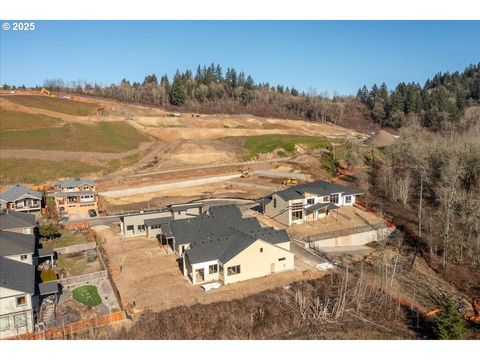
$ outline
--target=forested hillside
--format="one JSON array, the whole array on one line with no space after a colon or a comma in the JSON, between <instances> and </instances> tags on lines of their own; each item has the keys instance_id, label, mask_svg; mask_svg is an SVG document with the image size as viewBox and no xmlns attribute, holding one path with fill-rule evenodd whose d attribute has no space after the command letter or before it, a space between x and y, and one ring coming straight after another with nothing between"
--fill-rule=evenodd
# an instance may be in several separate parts
<instances>
[{"instance_id":1,"label":"forested hillside","mask_svg":"<svg viewBox=\"0 0 480 360\"><path fill-rule=\"evenodd\" d=\"M358 91L357 98L370 109L373 120L383 126L398 128L404 125L409 115L418 115L423 126L435 130L445 129L450 125L460 126L469 124L462 123L464 114L466 107L480 104L480 64L468 66L463 72L445 73L439 73L431 79L427 80L423 87L417 83L399 83L393 91L389 91L384 82L379 86L374 84L369 91L365 85Z\"/></svg>"}]
</instances>

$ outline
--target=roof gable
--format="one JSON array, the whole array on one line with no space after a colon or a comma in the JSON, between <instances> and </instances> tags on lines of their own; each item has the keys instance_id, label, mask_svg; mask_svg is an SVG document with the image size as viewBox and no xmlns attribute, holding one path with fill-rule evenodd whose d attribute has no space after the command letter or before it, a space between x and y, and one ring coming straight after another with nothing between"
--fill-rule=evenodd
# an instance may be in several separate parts
<instances>
[{"instance_id":1,"label":"roof gable","mask_svg":"<svg viewBox=\"0 0 480 360\"><path fill-rule=\"evenodd\" d=\"M0 230L6 230L10 229L35 227L36 223L34 215L21 212L13 211L2 211L0 214Z\"/></svg>"},{"instance_id":2,"label":"roof gable","mask_svg":"<svg viewBox=\"0 0 480 360\"><path fill-rule=\"evenodd\" d=\"M0 193L0 200L2 200L6 202L12 202L25 197L32 197L41 200L42 196L40 192L33 190L27 188L20 184L17 184Z\"/></svg>"},{"instance_id":3,"label":"roof gable","mask_svg":"<svg viewBox=\"0 0 480 360\"><path fill-rule=\"evenodd\" d=\"M6 258L0 256L0 287L2 287L27 293L32 294L33 296L35 289L35 270L34 266L24 263Z\"/></svg>"}]
</instances>

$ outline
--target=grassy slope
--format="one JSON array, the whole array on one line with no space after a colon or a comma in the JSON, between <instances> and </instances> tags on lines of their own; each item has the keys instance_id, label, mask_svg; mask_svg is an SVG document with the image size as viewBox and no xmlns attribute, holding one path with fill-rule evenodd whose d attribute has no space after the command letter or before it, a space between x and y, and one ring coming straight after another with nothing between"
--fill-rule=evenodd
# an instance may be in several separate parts
<instances>
[{"instance_id":1,"label":"grassy slope","mask_svg":"<svg viewBox=\"0 0 480 360\"><path fill-rule=\"evenodd\" d=\"M118 121L116 122L101 122L90 125L75 123L71 123L59 128L44 128L32 130L6 131L0 132L0 149L30 149L53 150L76 151L105 152L122 152L136 148L142 142L147 141L146 137L128 123Z\"/></svg>"},{"instance_id":2,"label":"grassy slope","mask_svg":"<svg viewBox=\"0 0 480 360\"><path fill-rule=\"evenodd\" d=\"M87 116L94 113L98 106L96 103L87 103L78 101L38 95L26 96L19 95L17 96L9 96L8 100L16 104L24 106L37 108L78 116Z\"/></svg>"},{"instance_id":3,"label":"grassy slope","mask_svg":"<svg viewBox=\"0 0 480 360\"><path fill-rule=\"evenodd\" d=\"M71 178L96 173L102 170L102 167L79 162L61 161L34 160L28 159L2 159L0 162L0 183L8 183L21 182L37 184L41 184L46 181L64 177L69 177Z\"/></svg>"},{"instance_id":4,"label":"grassy slope","mask_svg":"<svg viewBox=\"0 0 480 360\"><path fill-rule=\"evenodd\" d=\"M49 242L43 242L43 248L51 248L49 249L64 247L81 244L87 243L89 241L85 235L67 230L60 230L61 236Z\"/></svg>"},{"instance_id":5,"label":"grassy slope","mask_svg":"<svg viewBox=\"0 0 480 360\"><path fill-rule=\"evenodd\" d=\"M7 130L22 130L29 129L42 128L56 126L62 124L60 119L40 114L29 114L17 111L6 110L0 109L0 131Z\"/></svg>"},{"instance_id":6,"label":"grassy slope","mask_svg":"<svg viewBox=\"0 0 480 360\"><path fill-rule=\"evenodd\" d=\"M330 145L330 141L328 139L321 137L287 135L262 135L260 136L252 136L244 137L244 147L247 149L248 153L245 158L250 159L255 158L258 154L271 152L277 148L283 148L287 154L294 154L296 144L305 144L314 149L323 148Z\"/></svg>"}]
</instances>

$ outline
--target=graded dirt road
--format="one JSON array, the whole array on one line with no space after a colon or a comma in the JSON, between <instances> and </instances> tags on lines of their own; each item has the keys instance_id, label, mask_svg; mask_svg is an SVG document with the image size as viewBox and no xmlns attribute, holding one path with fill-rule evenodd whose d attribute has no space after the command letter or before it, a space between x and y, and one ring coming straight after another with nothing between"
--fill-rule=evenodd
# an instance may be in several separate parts
<instances>
[{"instance_id":1,"label":"graded dirt road","mask_svg":"<svg viewBox=\"0 0 480 360\"><path fill-rule=\"evenodd\" d=\"M120 197L124 197L136 195L156 192L168 190L188 187L192 187L222 182L228 180L241 177L240 173L210 177L179 181L165 183L153 185L139 187L139 186L119 190L115 190L100 192L99 194L103 196L111 198Z\"/></svg>"}]
</instances>

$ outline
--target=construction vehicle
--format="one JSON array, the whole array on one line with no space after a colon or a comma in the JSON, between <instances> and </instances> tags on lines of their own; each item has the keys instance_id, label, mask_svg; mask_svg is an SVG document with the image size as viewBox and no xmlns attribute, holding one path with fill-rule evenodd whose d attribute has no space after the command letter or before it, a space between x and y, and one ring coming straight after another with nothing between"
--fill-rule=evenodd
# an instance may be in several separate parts
<instances>
[{"instance_id":1,"label":"construction vehicle","mask_svg":"<svg viewBox=\"0 0 480 360\"><path fill-rule=\"evenodd\" d=\"M294 185L298 184L298 179L294 178L287 178L289 179L285 179L282 184L285 185Z\"/></svg>"},{"instance_id":2,"label":"construction vehicle","mask_svg":"<svg viewBox=\"0 0 480 360\"><path fill-rule=\"evenodd\" d=\"M50 91L48 89L44 88L42 88L41 93L41 94L45 94L49 96L51 95Z\"/></svg>"}]
</instances>

